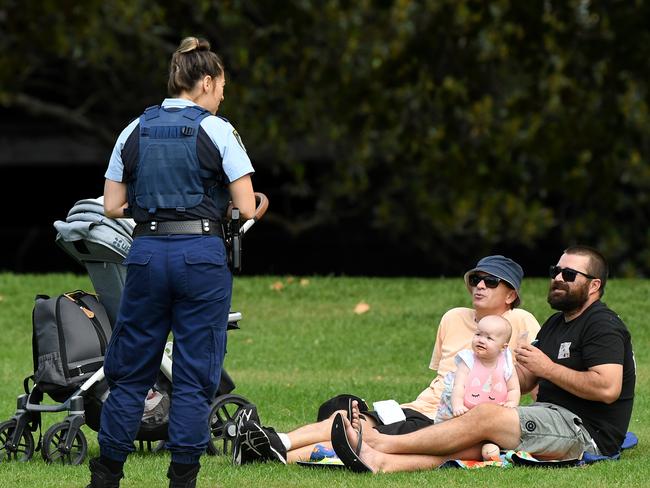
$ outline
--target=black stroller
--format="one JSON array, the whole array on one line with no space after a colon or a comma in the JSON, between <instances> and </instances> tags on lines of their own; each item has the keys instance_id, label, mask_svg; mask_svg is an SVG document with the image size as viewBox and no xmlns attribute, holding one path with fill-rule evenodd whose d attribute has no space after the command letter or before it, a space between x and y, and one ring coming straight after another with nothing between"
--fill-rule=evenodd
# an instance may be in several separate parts
<instances>
[{"instance_id":1,"label":"black stroller","mask_svg":"<svg viewBox=\"0 0 650 488\"><path fill-rule=\"evenodd\" d=\"M28 461L39 448L45 462L77 465L83 463L87 454L87 440L80 426L85 425L98 432L101 407L109 393L101 366L96 372L84 376L85 380L71 390L48 391L48 395L59 405L41 405L44 394L37 383L30 389L25 379L25 393L18 396L16 412L12 418L0 424L0 461ZM126 268L122 263L131 247L134 222L130 219L110 219L103 216L103 200L99 198L78 201L69 212L65 221L55 222L57 244L87 270L98 298L112 327L117 316L121 294L126 278ZM172 385L172 341L166 346L157 380L145 403L145 414L136 438L140 449L158 450L163 448L167 436L169 399ZM210 436L207 452L213 455L230 453L236 432L234 419L239 408L249 402L245 397L231 393L236 386L224 368L219 388L212 402L208 425ZM239 225L238 212L234 208L226 238L233 253L233 268L240 269L239 253L241 236L265 213L269 202L264 194L255 193L257 206L254 218ZM40 429L42 412L69 412L64 420L51 426L37 443L32 433ZM228 329L236 329L242 317L240 312L230 312Z\"/></svg>"}]
</instances>

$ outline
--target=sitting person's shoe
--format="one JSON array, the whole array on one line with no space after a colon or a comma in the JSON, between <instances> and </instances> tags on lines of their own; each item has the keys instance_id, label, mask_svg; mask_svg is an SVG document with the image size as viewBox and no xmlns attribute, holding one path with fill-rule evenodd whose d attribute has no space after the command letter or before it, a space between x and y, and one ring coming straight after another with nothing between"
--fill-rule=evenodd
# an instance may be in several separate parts
<instances>
[{"instance_id":1,"label":"sitting person's shoe","mask_svg":"<svg viewBox=\"0 0 650 488\"><path fill-rule=\"evenodd\" d=\"M177 474L174 469L172 465L170 465L166 476L170 479L169 488L195 488L199 470L200 470L200 464L197 464L189 471L182 475Z\"/></svg>"},{"instance_id":2,"label":"sitting person's shoe","mask_svg":"<svg viewBox=\"0 0 650 488\"><path fill-rule=\"evenodd\" d=\"M249 403L239 408L235 415L234 420L238 434L242 424L248 422L254 422L261 426L261 422L258 414L256 405Z\"/></svg>"},{"instance_id":3,"label":"sitting person's shoe","mask_svg":"<svg viewBox=\"0 0 650 488\"><path fill-rule=\"evenodd\" d=\"M242 465L261 460L261 452L256 449L254 440L249 439L245 425L246 423L241 418L236 421L237 428L232 448L232 463L235 465Z\"/></svg>"},{"instance_id":4,"label":"sitting person's shoe","mask_svg":"<svg viewBox=\"0 0 650 488\"><path fill-rule=\"evenodd\" d=\"M233 447L233 463L239 465L246 464L257 461L277 461L286 464L287 452L285 447L280 438L272 427L261 427L258 423L249 421L242 424Z\"/></svg>"},{"instance_id":5,"label":"sitting person's shoe","mask_svg":"<svg viewBox=\"0 0 650 488\"><path fill-rule=\"evenodd\" d=\"M243 439L241 436L241 429L244 423L251 421L261 425L261 423L255 404L249 403L240 407L233 418L236 430L235 437L233 441L232 456L233 464L238 465L245 464L257 460L257 458L248 459L246 453L242 459L241 445L242 446L241 442Z\"/></svg>"},{"instance_id":6,"label":"sitting person's shoe","mask_svg":"<svg viewBox=\"0 0 650 488\"><path fill-rule=\"evenodd\" d=\"M89 467L91 474L91 483L85 488L119 488L120 480L124 477L123 472L115 473L111 472L105 465L100 462L99 458L94 458L89 461Z\"/></svg>"}]
</instances>

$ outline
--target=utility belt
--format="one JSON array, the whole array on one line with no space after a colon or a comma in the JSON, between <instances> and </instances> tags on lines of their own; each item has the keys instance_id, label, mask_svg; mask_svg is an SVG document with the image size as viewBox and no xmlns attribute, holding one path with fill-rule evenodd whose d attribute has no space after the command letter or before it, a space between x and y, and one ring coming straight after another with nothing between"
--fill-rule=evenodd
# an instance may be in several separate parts
<instances>
[{"instance_id":1,"label":"utility belt","mask_svg":"<svg viewBox=\"0 0 650 488\"><path fill-rule=\"evenodd\" d=\"M223 231L220 222L207 219L198 219L196 220L170 221L153 221L136 224L132 235L134 238L144 236L186 235L216 235L223 238Z\"/></svg>"}]
</instances>

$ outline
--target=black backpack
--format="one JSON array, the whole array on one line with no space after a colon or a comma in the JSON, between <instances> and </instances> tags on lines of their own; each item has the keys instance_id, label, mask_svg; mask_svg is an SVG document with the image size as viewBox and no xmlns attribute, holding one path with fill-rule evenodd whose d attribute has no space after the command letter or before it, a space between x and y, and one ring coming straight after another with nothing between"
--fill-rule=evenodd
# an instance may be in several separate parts
<instances>
[{"instance_id":1,"label":"black backpack","mask_svg":"<svg viewBox=\"0 0 650 488\"><path fill-rule=\"evenodd\" d=\"M34 380L40 390L48 394L56 401L61 401L84 381L102 367L107 346L111 336L111 326L105 310L95 295L77 290L51 298L45 295L36 295L32 318L33 324L33 337L32 341L34 372Z\"/></svg>"}]
</instances>

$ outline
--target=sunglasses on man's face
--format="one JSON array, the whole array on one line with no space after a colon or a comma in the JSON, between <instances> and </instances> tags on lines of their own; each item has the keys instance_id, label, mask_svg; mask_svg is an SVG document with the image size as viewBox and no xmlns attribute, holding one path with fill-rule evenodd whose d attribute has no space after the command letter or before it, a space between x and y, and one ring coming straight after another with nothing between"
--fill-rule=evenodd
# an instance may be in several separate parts
<instances>
[{"instance_id":1,"label":"sunglasses on man's face","mask_svg":"<svg viewBox=\"0 0 650 488\"><path fill-rule=\"evenodd\" d=\"M496 288L502 280L496 276L488 275L471 274L468 278L468 282L470 286L474 287L478 285L482 280L487 288Z\"/></svg>"},{"instance_id":2,"label":"sunglasses on man's face","mask_svg":"<svg viewBox=\"0 0 650 488\"><path fill-rule=\"evenodd\" d=\"M566 282L574 282L578 274L582 275L589 279L595 279L595 277L586 273L576 270L567 267L563 268L557 265L551 265L549 270L549 274L552 279L556 278L558 274L562 274L562 279Z\"/></svg>"}]
</instances>

